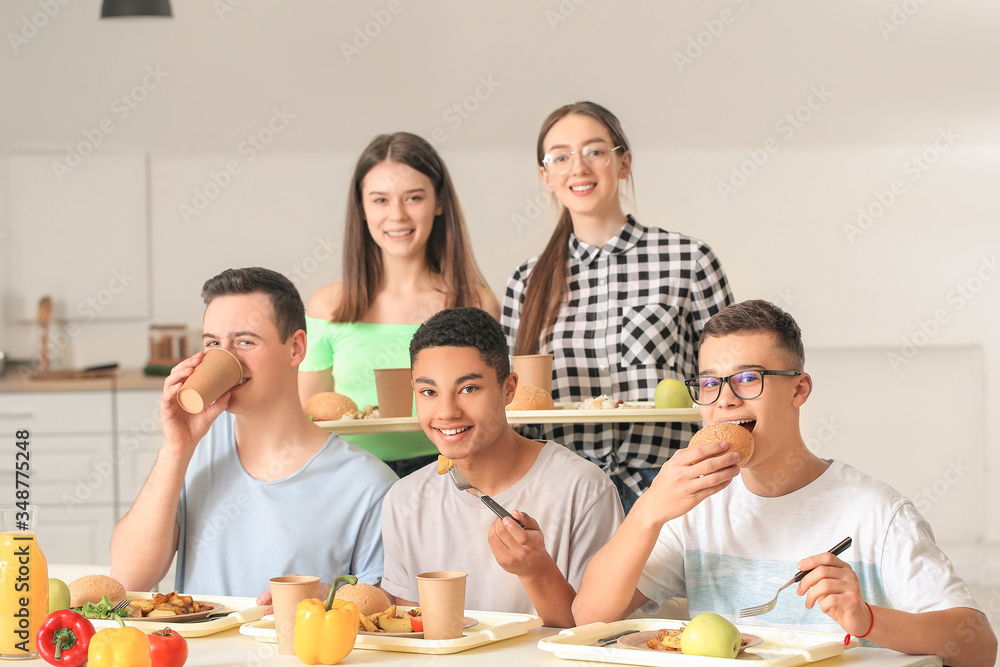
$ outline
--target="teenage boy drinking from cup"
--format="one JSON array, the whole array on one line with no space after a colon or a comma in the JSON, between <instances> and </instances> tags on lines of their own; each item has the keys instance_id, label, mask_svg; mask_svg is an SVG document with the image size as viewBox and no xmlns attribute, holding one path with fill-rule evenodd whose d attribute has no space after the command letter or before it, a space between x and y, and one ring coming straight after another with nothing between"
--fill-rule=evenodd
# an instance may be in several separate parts
<instances>
[{"instance_id":1,"label":"teenage boy drinking from cup","mask_svg":"<svg viewBox=\"0 0 1000 667\"><path fill-rule=\"evenodd\" d=\"M263 268L228 269L205 283L202 295L206 305L203 337L206 350L221 348L233 353L243 367L242 381L199 413L191 415L178 404L177 393L206 353L200 352L174 367L165 383L160 405L164 439L152 471L129 512L120 520L111 539L112 573L128 590L150 590L164 576L177 552L176 585L179 590L203 594L254 596L266 588L269 577L297 573L327 577L349 573L375 585L382 575L381 501L396 476L385 464L334 434L316 427L301 408L297 388L297 368L306 351L304 307L295 286L283 275ZM271 602L267 592L260 603Z\"/></svg>"},{"instance_id":2,"label":"teenage boy drinking from cup","mask_svg":"<svg viewBox=\"0 0 1000 667\"><path fill-rule=\"evenodd\" d=\"M678 451L664 466L608 544L590 562L573 608L577 624L622 619L638 608L651 613L673 595L687 596L690 614L713 611L741 623L847 633L904 653L941 655L948 665L993 665L997 641L982 611L933 539L931 528L910 502L892 488L842 462L818 458L806 446L799 430L799 410L812 392L812 379L805 371L801 331L791 316L766 301L746 301L723 309L706 322L699 346L699 377L687 382L706 424L736 421L752 431L755 447L746 467L736 468L738 455L719 442ZM795 590L805 603L783 598L768 614L738 619L738 610L764 604L796 569L810 570ZM841 558L822 551L845 535L854 541Z\"/></svg>"},{"instance_id":3,"label":"teenage boy drinking from cup","mask_svg":"<svg viewBox=\"0 0 1000 667\"><path fill-rule=\"evenodd\" d=\"M438 475L438 465L431 464L397 481L386 495L383 510L383 540L385 547L385 574L381 586L403 606L418 601L416 575L424 571L445 570L467 572L466 608L506 612L539 613L546 625L565 627L573 625L571 606L584 569L591 556L610 538L624 515L615 486L599 468L556 443L532 441L517 434L506 422L505 406L513 400L518 378L510 370L506 338L497 320L476 307L440 311L418 328L409 345L417 415L424 432L470 483L509 510L514 518L498 518L477 496L457 488L450 475Z\"/></svg>"}]
</instances>

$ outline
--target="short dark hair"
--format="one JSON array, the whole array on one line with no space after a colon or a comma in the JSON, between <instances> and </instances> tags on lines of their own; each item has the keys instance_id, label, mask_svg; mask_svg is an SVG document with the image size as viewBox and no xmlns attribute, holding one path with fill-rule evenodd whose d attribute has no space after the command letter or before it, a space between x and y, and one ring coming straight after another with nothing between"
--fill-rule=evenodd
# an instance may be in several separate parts
<instances>
[{"instance_id":1,"label":"short dark hair","mask_svg":"<svg viewBox=\"0 0 1000 667\"><path fill-rule=\"evenodd\" d=\"M483 362L495 370L498 382L502 384L510 373L510 363L506 338L500 323L483 310L472 307L462 307L442 310L430 318L419 327L410 342L410 358L411 368L417 356L422 349L433 347L471 347L477 350Z\"/></svg>"},{"instance_id":2,"label":"short dark hair","mask_svg":"<svg viewBox=\"0 0 1000 667\"><path fill-rule=\"evenodd\" d=\"M300 295L293 283L285 276L277 272L259 267L228 269L205 282L203 286L202 297L207 307L215 298L223 296L262 293L269 297L272 307L274 322L283 344L295 331L306 328L304 306Z\"/></svg>"},{"instance_id":3,"label":"short dark hair","mask_svg":"<svg viewBox=\"0 0 1000 667\"><path fill-rule=\"evenodd\" d=\"M795 368L788 370L804 370L805 355L800 328L792 316L780 308L765 300L748 300L728 306L711 317L704 326L698 348L706 338L735 334L758 332L767 332L774 335L778 348L788 355L789 359Z\"/></svg>"}]
</instances>

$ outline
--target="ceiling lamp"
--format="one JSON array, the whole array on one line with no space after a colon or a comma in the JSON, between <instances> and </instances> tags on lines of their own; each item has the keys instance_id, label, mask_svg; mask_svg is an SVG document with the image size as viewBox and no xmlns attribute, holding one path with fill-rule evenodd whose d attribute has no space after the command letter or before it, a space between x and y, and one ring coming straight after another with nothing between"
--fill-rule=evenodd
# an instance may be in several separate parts
<instances>
[{"instance_id":1,"label":"ceiling lamp","mask_svg":"<svg viewBox=\"0 0 1000 667\"><path fill-rule=\"evenodd\" d=\"M169 0L103 0L101 14L101 18L145 16L152 16L173 17Z\"/></svg>"}]
</instances>

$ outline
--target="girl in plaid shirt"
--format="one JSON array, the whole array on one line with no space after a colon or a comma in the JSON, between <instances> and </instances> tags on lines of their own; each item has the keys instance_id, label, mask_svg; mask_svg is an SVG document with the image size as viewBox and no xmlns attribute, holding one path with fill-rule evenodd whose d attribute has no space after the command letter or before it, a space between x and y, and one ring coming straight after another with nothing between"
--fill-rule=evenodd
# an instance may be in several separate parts
<instances>
[{"instance_id":1,"label":"girl in plaid shirt","mask_svg":"<svg viewBox=\"0 0 1000 667\"><path fill-rule=\"evenodd\" d=\"M590 101L557 108L543 123L536 146L541 180L563 205L559 221L543 253L518 267L508 281L501 318L513 355L553 353L553 400L572 403L604 394L625 401L651 401L658 381L667 377L686 378L697 376L696 345L704 321L733 301L723 269L710 248L702 241L654 227L648 229L623 212L619 184L630 179L632 155L618 119L607 109ZM560 442L603 468L617 484L626 512L675 450L684 446L698 426L691 423L550 424L523 428L529 437Z\"/></svg>"}]
</instances>

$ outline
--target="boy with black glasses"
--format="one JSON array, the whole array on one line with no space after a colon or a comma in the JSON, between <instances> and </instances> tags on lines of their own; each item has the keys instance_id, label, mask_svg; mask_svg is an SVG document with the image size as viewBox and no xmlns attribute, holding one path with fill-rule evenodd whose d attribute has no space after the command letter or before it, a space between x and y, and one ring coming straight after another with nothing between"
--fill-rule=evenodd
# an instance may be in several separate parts
<instances>
[{"instance_id":1,"label":"boy with black glasses","mask_svg":"<svg viewBox=\"0 0 1000 667\"><path fill-rule=\"evenodd\" d=\"M573 607L577 624L621 619L635 610L654 611L671 595L687 596L691 615L712 610L735 622L829 632L845 632L884 647L912 654L938 654L950 665L992 665L996 657L996 638L980 608L935 542L929 525L906 498L885 484L840 461L820 459L807 448L799 430L799 410L812 392L812 380L805 371L800 329L791 316L766 301L748 301L725 308L705 323L699 350L700 376L687 383L706 423L734 422L751 431L756 446L746 467L736 468L736 455L722 442L679 451L667 462L611 540L590 562ZM737 620L738 610L765 603L796 569L810 570L795 590L805 604L785 599L767 614ZM841 558L822 551L846 535L854 542ZM788 559L816 553L797 562Z\"/></svg>"}]
</instances>

